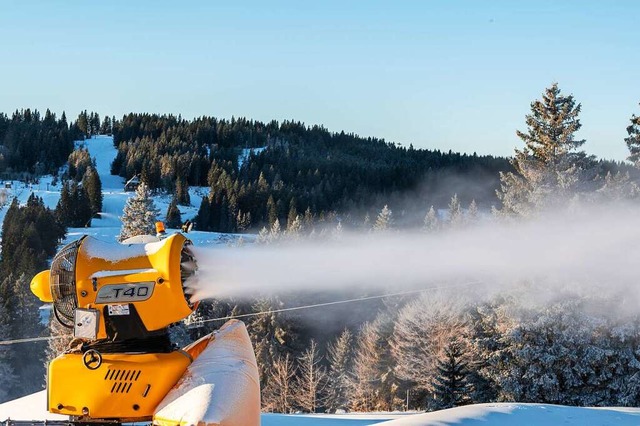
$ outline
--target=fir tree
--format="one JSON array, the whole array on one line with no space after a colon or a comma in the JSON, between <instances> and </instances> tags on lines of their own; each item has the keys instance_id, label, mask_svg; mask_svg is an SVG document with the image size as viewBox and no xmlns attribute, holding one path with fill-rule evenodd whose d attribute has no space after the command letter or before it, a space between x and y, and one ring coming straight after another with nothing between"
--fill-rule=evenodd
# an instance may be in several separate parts
<instances>
[{"instance_id":1,"label":"fir tree","mask_svg":"<svg viewBox=\"0 0 640 426\"><path fill-rule=\"evenodd\" d=\"M468 224L473 224L477 222L478 220L478 208L476 203L475 200L472 200L467 209L467 211L465 217L465 222Z\"/></svg>"},{"instance_id":2,"label":"fir tree","mask_svg":"<svg viewBox=\"0 0 640 426\"><path fill-rule=\"evenodd\" d=\"M353 346L353 337L351 332L346 328L337 339L329 345L328 349L327 360L329 365L326 406L329 412L334 412L337 410L345 410L348 406L352 383L351 373L352 369Z\"/></svg>"},{"instance_id":3,"label":"fir tree","mask_svg":"<svg viewBox=\"0 0 640 426\"><path fill-rule=\"evenodd\" d=\"M373 226L373 230L376 232L381 232L388 231L392 226L393 221L392 220L392 213L391 208L390 210L386 204L379 213Z\"/></svg>"},{"instance_id":4,"label":"fir tree","mask_svg":"<svg viewBox=\"0 0 640 426\"><path fill-rule=\"evenodd\" d=\"M626 129L628 136L625 141L630 153L628 160L634 163L638 167L640 168L640 117L633 114L630 120L631 123Z\"/></svg>"},{"instance_id":5,"label":"fir tree","mask_svg":"<svg viewBox=\"0 0 640 426\"><path fill-rule=\"evenodd\" d=\"M438 229L439 225L439 220L436 212L433 206L431 206L424 219L423 224L423 230L426 232L432 232Z\"/></svg>"},{"instance_id":6,"label":"fir tree","mask_svg":"<svg viewBox=\"0 0 640 426\"><path fill-rule=\"evenodd\" d=\"M166 213L165 220L165 225L169 228L179 229L182 223L181 213L177 206L177 201L176 197L173 197Z\"/></svg>"},{"instance_id":7,"label":"fir tree","mask_svg":"<svg viewBox=\"0 0 640 426\"><path fill-rule=\"evenodd\" d=\"M86 170L82 179L82 188L84 188L89 199L92 215L95 217L102 209L103 198L101 181L96 169L91 164Z\"/></svg>"},{"instance_id":8,"label":"fir tree","mask_svg":"<svg viewBox=\"0 0 640 426\"><path fill-rule=\"evenodd\" d=\"M462 222L463 217L461 207L457 194L454 194L451 199L448 206L448 210L449 218L448 217L449 224L453 229L460 226Z\"/></svg>"},{"instance_id":9,"label":"fir tree","mask_svg":"<svg viewBox=\"0 0 640 426\"><path fill-rule=\"evenodd\" d=\"M139 235L155 235L155 223L157 219L158 211L154 203L150 191L145 183L142 181L136 190L135 195L129 198L125 205L123 215L121 218L123 224L118 239L122 241L128 238Z\"/></svg>"},{"instance_id":10,"label":"fir tree","mask_svg":"<svg viewBox=\"0 0 640 426\"><path fill-rule=\"evenodd\" d=\"M179 177L176 181L176 196L178 204L185 206L190 206L190 197L188 188L188 183L186 179L187 178Z\"/></svg>"},{"instance_id":11,"label":"fir tree","mask_svg":"<svg viewBox=\"0 0 640 426\"><path fill-rule=\"evenodd\" d=\"M272 195L270 195L267 201L267 217L268 225L273 227L274 223L278 220L278 211L276 205L276 204Z\"/></svg>"},{"instance_id":12,"label":"fir tree","mask_svg":"<svg viewBox=\"0 0 640 426\"><path fill-rule=\"evenodd\" d=\"M434 408L440 409L444 409L462 405L468 402L469 387L467 378L468 374L467 363L464 358L464 353L462 345L458 341L454 339L445 346L442 357L437 361L436 370L436 375L433 380L434 400Z\"/></svg>"},{"instance_id":13,"label":"fir tree","mask_svg":"<svg viewBox=\"0 0 640 426\"><path fill-rule=\"evenodd\" d=\"M296 221L297 218L300 223L302 222L299 218L296 206L295 198L292 198L290 202L290 206L289 211L287 218L287 229L290 229L292 224Z\"/></svg>"},{"instance_id":14,"label":"fir tree","mask_svg":"<svg viewBox=\"0 0 640 426\"><path fill-rule=\"evenodd\" d=\"M516 131L525 144L524 150L516 150L511 163L516 172L500 172L501 187L497 194L502 204L501 213L511 215L528 215L538 209L569 199L575 192L580 181L580 172L588 166L590 159L581 151L577 151L586 141L576 139L575 134L581 126L578 116L582 106L575 103L573 96L563 96L556 83L545 90L542 100L535 100L531 105L531 114L526 116L527 132Z\"/></svg>"},{"instance_id":15,"label":"fir tree","mask_svg":"<svg viewBox=\"0 0 640 426\"><path fill-rule=\"evenodd\" d=\"M2 377L2 386L0 386L0 403L7 401L11 398L13 389L14 389L17 381L10 361L11 359L11 347L7 345L0 345L0 377ZM4 300L0 296L0 341L10 339L9 328L10 317L5 306Z\"/></svg>"}]
</instances>

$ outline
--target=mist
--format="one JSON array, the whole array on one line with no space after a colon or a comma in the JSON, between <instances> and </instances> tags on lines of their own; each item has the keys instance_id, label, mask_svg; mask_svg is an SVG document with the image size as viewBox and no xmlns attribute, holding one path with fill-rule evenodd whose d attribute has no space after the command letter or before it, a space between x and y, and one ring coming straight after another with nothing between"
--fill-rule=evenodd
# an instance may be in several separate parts
<instances>
[{"instance_id":1,"label":"mist","mask_svg":"<svg viewBox=\"0 0 640 426\"><path fill-rule=\"evenodd\" d=\"M639 300L637 266L640 260L640 227L637 222L640 208L630 205L589 206L589 210L577 208L570 212L554 213L517 221L504 221L488 218L478 224L432 233L424 233L419 230L391 232L382 234L344 234L337 240L288 242L275 245L249 245L235 249L223 248L194 247L199 269L195 278L187 284L193 292L194 299L223 298L250 298L306 292L360 290L386 292L397 292L436 287L456 289L467 286L474 287L474 297L489 296L524 283L535 297L548 298L561 291L623 293L627 302L637 307ZM455 297L468 292L451 290Z\"/></svg>"}]
</instances>

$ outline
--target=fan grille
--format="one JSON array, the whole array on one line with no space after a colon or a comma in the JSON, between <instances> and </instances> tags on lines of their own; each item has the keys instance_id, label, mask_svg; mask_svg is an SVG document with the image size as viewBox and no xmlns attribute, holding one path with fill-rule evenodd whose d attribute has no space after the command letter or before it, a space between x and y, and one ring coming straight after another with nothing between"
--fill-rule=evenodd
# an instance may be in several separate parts
<instances>
[{"instance_id":1,"label":"fan grille","mask_svg":"<svg viewBox=\"0 0 640 426\"><path fill-rule=\"evenodd\" d=\"M64 246L54 258L52 262L50 274L50 281L51 293L53 297L54 312L59 322L66 327L72 328L74 324L74 317L77 306L77 301L75 277L75 269L78 250L82 239Z\"/></svg>"}]
</instances>

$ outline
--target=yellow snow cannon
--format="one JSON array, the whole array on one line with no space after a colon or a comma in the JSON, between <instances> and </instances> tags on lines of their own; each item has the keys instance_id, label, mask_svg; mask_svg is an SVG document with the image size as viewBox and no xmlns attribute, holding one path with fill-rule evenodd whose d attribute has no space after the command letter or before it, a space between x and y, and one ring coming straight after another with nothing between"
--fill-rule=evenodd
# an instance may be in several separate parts
<instances>
[{"instance_id":1,"label":"yellow snow cannon","mask_svg":"<svg viewBox=\"0 0 640 426\"><path fill-rule=\"evenodd\" d=\"M145 243L145 238L137 240L143 244L109 244L87 236L66 246L54 257L50 270L39 273L31 283L32 292L43 301L53 304L53 313L60 324L73 330L74 340L70 349L50 363L47 376L48 408L50 412L68 415L77 421L121 421L151 419L157 406L178 381L193 360L187 352L175 349L169 339L168 326L187 317L196 307L185 290L185 280L196 272L196 262L189 248L191 242L179 232L161 241Z\"/></svg>"}]
</instances>

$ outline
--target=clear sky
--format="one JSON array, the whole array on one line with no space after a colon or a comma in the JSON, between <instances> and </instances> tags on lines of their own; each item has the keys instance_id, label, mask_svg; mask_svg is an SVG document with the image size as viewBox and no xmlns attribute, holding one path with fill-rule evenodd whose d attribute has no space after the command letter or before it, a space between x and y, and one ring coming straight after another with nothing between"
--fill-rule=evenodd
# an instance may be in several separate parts
<instances>
[{"instance_id":1,"label":"clear sky","mask_svg":"<svg viewBox=\"0 0 640 426\"><path fill-rule=\"evenodd\" d=\"M640 116L640 1L517 1L434 1L224 1L0 1L0 111L8 112L27 107L50 110L75 118L82 108L116 116L132 111L182 114L188 118L204 114L220 117L243 116L264 121L290 119L323 125L333 132L343 130L425 148L506 155L522 145L514 131L526 129L523 121L531 103L555 80L565 94L573 94L582 107L580 137L588 139L584 150L602 157L621 160L628 155L623 139L632 113Z\"/></svg>"}]
</instances>

